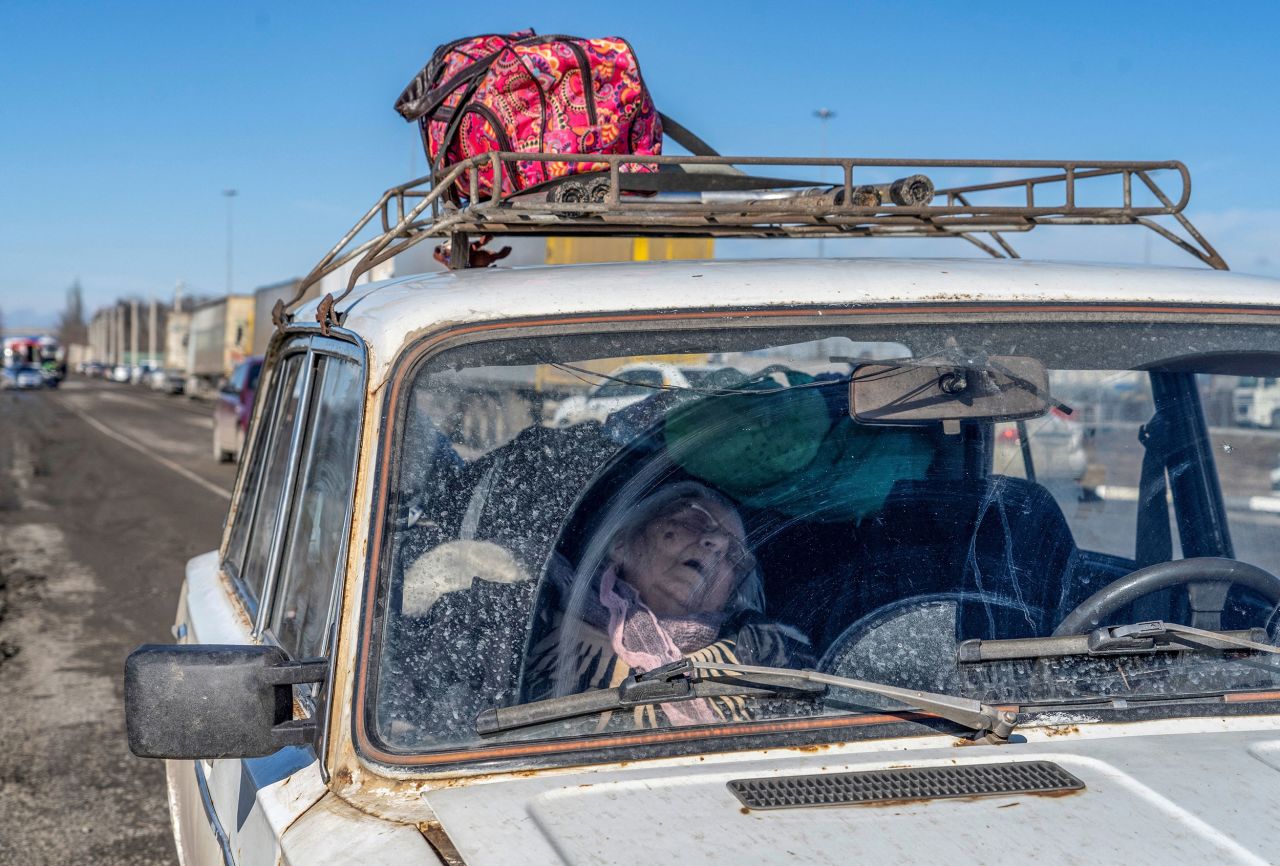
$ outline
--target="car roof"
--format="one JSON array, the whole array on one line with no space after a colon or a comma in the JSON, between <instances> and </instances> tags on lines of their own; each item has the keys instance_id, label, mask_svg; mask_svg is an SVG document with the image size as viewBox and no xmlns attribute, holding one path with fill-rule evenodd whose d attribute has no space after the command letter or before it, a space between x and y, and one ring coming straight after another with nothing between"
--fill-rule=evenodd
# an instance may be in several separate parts
<instances>
[{"instance_id":1,"label":"car roof","mask_svg":"<svg viewBox=\"0 0 1280 866\"><path fill-rule=\"evenodd\" d=\"M1275 307L1280 296L1280 280L1195 267L1164 267L1020 260L863 258L859 259L775 259L642 262L453 270L360 285L337 306L346 316L344 326L362 336L370 350L371 388L380 383L400 348L426 331L446 325L588 314L740 308L830 307L869 304L971 304L975 302L1093 304L1131 303L1188 306L1242 306ZM296 312L295 321L313 321L317 302L311 301Z\"/></svg>"}]
</instances>

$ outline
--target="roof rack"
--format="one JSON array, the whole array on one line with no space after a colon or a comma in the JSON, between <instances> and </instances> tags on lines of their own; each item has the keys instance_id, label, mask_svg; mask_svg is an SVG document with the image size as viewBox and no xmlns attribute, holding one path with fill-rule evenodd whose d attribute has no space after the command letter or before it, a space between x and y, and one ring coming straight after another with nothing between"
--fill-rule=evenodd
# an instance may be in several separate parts
<instances>
[{"instance_id":1,"label":"roof rack","mask_svg":"<svg viewBox=\"0 0 1280 866\"><path fill-rule=\"evenodd\" d=\"M923 237L962 238L995 258L1019 258L1003 233L1025 232L1042 225L1138 225L1155 232L1214 269L1227 269L1227 263L1182 212L1190 199L1191 181L1187 167L1179 161L961 160L763 157L759 156L645 156L491 152L459 162L437 178L423 177L389 189L300 282L293 300L278 303L272 317L279 327L289 318L289 309L320 279L354 262L345 290L336 298L327 294L316 314L324 329L337 321L333 305L350 292L361 275L428 238L450 239L450 268L468 267L470 238L487 235L638 236L749 238ZM590 163L606 168L510 195L500 195L504 177L513 175L516 162ZM843 183L780 181L782 188L754 189L742 166L780 166L841 171ZM909 171L971 174L982 171L1014 176L990 182L935 188L929 175L918 174L884 183L885 176ZM1174 201L1152 177L1154 171L1177 171L1182 190ZM627 191L654 173L662 178L661 192L636 194ZM479 169L492 171L494 193L482 196L478 187ZM456 182L469 186L469 195L459 203L450 193ZM1096 179L1119 177L1119 188L1100 189ZM1154 219L1173 216L1186 237ZM1135 204L1135 192L1156 203ZM357 242L373 226L377 235ZM879 183L861 183L873 176Z\"/></svg>"}]
</instances>

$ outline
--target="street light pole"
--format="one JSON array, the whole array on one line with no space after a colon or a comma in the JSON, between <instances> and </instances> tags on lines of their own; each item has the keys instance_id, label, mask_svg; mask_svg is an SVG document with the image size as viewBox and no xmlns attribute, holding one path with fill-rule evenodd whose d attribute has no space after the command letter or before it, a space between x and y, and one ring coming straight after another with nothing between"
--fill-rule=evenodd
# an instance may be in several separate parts
<instances>
[{"instance_id":1,"label":"street light pole","mask_svg":"<svg viewBox=\"0 0 1280 866\"><path fill-rule=\"evenodd\" d=\"M827 121L834 117L836 113L825 106L814 111L813 115L819 119L821 132L820 137L820 155L823 159L827 156ZM824 257L824 238L818 237L818 258Z\"/></svg>"},{"instance_id":2,"label":"street light pole","mask_svg":"<svg viewBox=\"0 0 1280 866\"><path fill-rule=\"evenodd\" d=\"M232 293L233 235L233 201L237 194L237 189L225 189L222 194L227 199L226 260L226 293L229 297Z\"/></svg>"}]
</instances>

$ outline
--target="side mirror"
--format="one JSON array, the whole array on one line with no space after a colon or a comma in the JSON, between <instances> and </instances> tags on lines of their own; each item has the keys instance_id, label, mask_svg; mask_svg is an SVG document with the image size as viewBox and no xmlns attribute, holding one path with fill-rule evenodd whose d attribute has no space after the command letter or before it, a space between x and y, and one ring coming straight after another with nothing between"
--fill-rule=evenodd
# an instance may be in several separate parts
<instances>
[{"instance_id":1,"label":"side mirror","mask_svg":"<svg viewBox=\"0 0 1280 866\"><path fill-rule=\"evenodd\" d=\"M289 745L302 745L315 741L316 721L293 718L293 684L323 682L329 666L325 660L289 662L282 650L271 646L197 645L143 645L130 654L126 662L124 688L126 724L130 749L138 757L204 759L262 757Z\"/></svg>"}]
</instances>

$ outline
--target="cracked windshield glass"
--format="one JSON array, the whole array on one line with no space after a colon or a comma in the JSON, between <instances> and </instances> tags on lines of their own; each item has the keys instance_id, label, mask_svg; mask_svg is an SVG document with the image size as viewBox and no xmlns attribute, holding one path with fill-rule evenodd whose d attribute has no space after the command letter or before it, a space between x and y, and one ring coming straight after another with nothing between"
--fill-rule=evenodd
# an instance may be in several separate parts
<instances>
[{"instance_id":1,"label":"cracked windshield glass","mask_svg":"<svg viewBox=\"0 0 1280 866\"><path fill-rule=\"evenodd\" d=\"M403 752L444 750L493 742L711 725L828 716L902 705L864 694L716 696L638 706L479 737L474 720L480 711L620 685L629 675L682 659L798 668L999 702L1028 704L1217 693L1275 684L1270 657L1199 647L1115 655L1029 652L1013 658L961 657L960 643L1085 633L1101 625L1161 620L1276 642L1277 581L1226 582L1179 560L1216 556L1280 573L1277 438L1239 434L1241 426L1271 427L1280 422L1278 335L1273 327L1222 322L1127 322L1102 319L1087 321L952 322L543 336L474 344L438 355L410 370L396 414L394 461L385 520L369 727L386 747ZM868 418L851 412L851 375L870 361L882 364L876 381L909 402L914 381L970 381L970 393L946 396L930 416ZM1172 577L1107 600L1094 593L1148 566ZM1008 391L973 397L974 383L1007 373ZM1046 376L1047 388L1007 368L1015 361Z\"/></svg>"}]
</instances>

